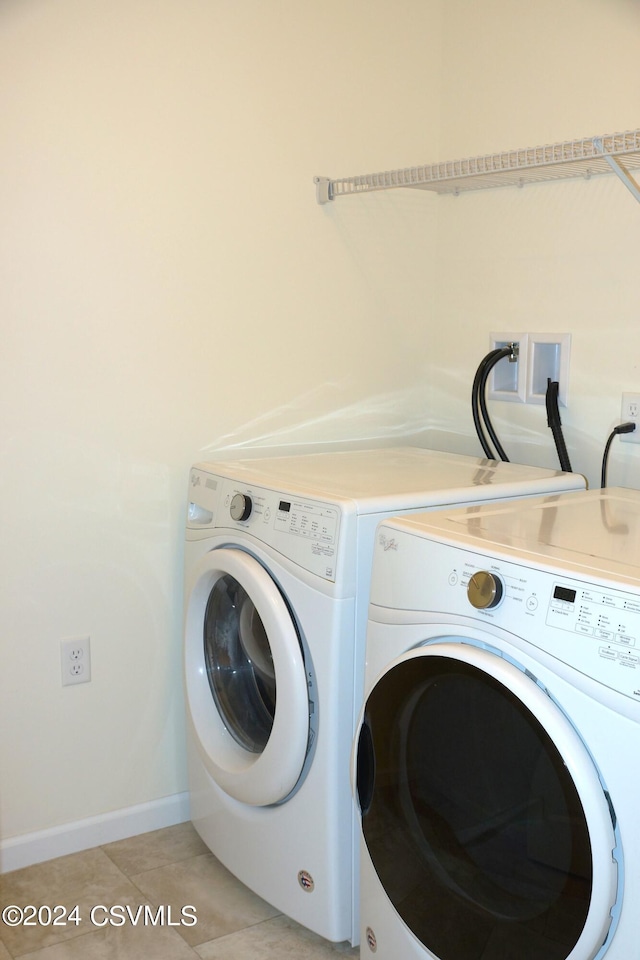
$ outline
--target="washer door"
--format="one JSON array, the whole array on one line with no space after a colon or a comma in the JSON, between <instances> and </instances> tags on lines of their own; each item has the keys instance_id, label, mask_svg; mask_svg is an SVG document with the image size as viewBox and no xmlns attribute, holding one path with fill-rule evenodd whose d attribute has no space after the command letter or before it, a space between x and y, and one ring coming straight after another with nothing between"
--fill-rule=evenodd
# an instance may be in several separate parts
<instances>
[{"instance_id":1,"label":"washer door","mask_svg":"<svg viewBox=\"0 0 640 960\"><path fill-rule=\"evenodd\" d=\"M225 548L209 551L198 563L188 586L185 625L185 670L187 705L201 757L215 782L231 797L251 805L270 805L284 800L296 785L303 769L309 738L309 704L306 671L301 645L293 619L277 585L257 560L239 549Z\"/></svg>"},{"instance_id":2,"label":"washer door","mask_svg":"<svg viewBox=\"0 0 640 960\"><path fill-rule=\"evenodd\" d=\"M532 960L590 960L598 954L608 934L617 893L617 866L612 856L616 844L611 810L592 758L564 714L530 676L498 655L461 641L427 644L396 659L380 677L366 700L357 751L357 786L364 838L375 870L393 906L410 930L438 960L500 960L520 957Z\"/></svg>"}]
</instances>

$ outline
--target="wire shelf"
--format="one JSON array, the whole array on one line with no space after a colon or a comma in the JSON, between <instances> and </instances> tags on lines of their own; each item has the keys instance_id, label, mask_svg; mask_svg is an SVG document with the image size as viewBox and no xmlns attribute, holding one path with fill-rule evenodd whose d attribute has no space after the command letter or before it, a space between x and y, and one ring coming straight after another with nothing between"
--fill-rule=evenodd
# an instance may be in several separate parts
<instances>
[{"instance_id":1,"label":"wire shelf","mask_svg":"<svg viewBox=\"0 0 640 960\"><path fill-rule=\"evenodd\" d=\"M626 170L640 168L640 129L598 137L594 137L458 160L339 179L315 177L317 200L322 204L341 196L406 187L431 191L441 194L458 194L468 191L573 178L584 178L612 172L617 174L640 201L640 191Z\"/></svg>"}]
</instances>

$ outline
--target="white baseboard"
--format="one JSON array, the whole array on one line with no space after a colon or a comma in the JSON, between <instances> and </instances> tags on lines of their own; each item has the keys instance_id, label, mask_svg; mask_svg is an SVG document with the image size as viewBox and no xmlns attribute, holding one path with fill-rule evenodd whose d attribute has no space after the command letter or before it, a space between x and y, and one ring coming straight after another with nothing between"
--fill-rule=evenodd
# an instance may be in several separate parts
<instances>
[{"instance_id":1,"label":"white baseboard","mask_svg":"<svg viewBox=\"0 0 640 960\"><path fill-rule=\"evenodd\" d=\"M10 838L0 842L0 873L8 872L19 868L122 839L187 821L189 817L189 793L182 793L48 829Z\"/></svg>"}]
</instances>

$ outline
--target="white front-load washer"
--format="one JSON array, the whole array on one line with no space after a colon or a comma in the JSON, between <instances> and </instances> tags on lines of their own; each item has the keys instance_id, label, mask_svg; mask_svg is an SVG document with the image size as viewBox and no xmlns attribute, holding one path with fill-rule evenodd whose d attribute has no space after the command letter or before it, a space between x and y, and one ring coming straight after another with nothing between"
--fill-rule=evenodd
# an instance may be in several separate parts
<instances>
[{"instance_id":1,"label":"white front-load washer","mask_svg":"<svg viewBox=\"0 0 640 960\"><path fill-rule=\"evenodd\" d=\"M185 552L185 674L191 814L194 825L213 853L246 885L283 912L330 940L357 942L357 854L355 813L350 792L349 757L362 687L371 550L378 520L407 511L584 487L582 476L412 448L402 448L200 464L191 469Z\"/></svg>"},{"instance_id":2,"label":"white front-load washer","mask_svg":"<svg viewBox=\"0 0 640 960\"><path fill-rule=\"evenodd\" d=\"M415 516L380 523L374 552L366 656L364 703L354 743L352 775L361 823L361 956L392 960L626 960L639 955L640 930L640 492L610 488Z\"/></svg>"}]
</instances>

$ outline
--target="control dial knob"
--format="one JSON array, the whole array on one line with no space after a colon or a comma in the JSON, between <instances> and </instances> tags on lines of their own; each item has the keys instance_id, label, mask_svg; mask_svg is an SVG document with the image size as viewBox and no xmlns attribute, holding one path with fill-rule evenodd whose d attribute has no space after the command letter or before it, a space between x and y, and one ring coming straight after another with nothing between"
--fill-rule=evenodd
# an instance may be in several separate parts
<instances>
[{"instance_id":1,"label":"control dial knob","mask_svg":"<svg viewBox=\"0 0 640 960\"><path fill-rule=\"evenodd\" d=\"M488 609L498 605L503 595L504 590L502 580L497 576L487 571L478 571L473 574L468 583L467 590L467 595L470 602L475 609Z\"/></svg>"},{"instance_id":2,"label":"control dial knob","mask_svg":"<svg viewBox=\"0 0 640 960\"><path fill-rule=\"evenodd\" d=\"M233 496L230 505L230 514L233 520L240 521L244 521L248 519L251 514L253 506L251 496L238 493Z\"/></svg>"}]
</instances>

